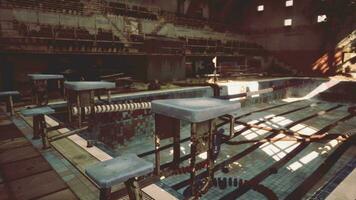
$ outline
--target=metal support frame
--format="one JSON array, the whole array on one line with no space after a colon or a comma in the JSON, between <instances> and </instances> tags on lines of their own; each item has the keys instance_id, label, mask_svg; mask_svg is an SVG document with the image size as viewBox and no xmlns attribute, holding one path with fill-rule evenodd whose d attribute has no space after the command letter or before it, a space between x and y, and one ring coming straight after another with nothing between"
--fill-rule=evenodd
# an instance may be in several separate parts
<instances>
[{"instance_id":1,"label":"metal support frame","mask_svg":"<svg viewBox=\"0 0 356 200\"><path fill-rule=\"evenodd\" d=\"M32 90L33 88L32 97L32 103L36 104L34 105L42 106L47 105L49 100L48 93L48 80L32 80ZM57 79L57 85L58 89L60 89L62 94L64 97L66 96L65 91L63 84L64 84L64 80L62 79ZM64 89L61 89L62 88Z\"/></svg>"},{"instance_id":2,"label":"metal support frame","mask_svg":"<svg viewBox=\"0 0 356 200\"><path fill-rule=\"evenodd\" d=\"M67 102L68 120L70 124L71 122L72 124L74 115L73 114L73 108L76 107L78 108L77 112L78 112L76 115L78 120L77 125L78 128L81 128L85 114L84 107L88 106L92 109L90 110L95 110L95 91L100 91L98 90L88 90L80 91L68 90L67 93ZM109 90L105 90L107 93L107 98L108 102L111 102L111 91ZM85 99L85 95L89 97L89 99Z\"/></svg>"},{"instance_id":3,"label":"metal support frame","mask_svg":"<svg viewBox=\"0 0 356 200\"><path fill-rule=\"evenodd\" d=\"M13 103L13 99L12 95L9 95L8 98L7 106L7 110L10 114L10 116L13 116L14 114L14 110L13 105L14 107Z\"/></svg>"},{"instance_id":4,"label":"metal support frame","mask_svg":"<svg viewBox=\"0 0 356 200\"><path fill-rule=\"evenodd\" d=\"M109 188L101 188L100 190L99 199L102 200L110 200L111 198L111 187Z\"/></svg>"},{"instance_id":5,"label":"metal support frame","mask_svg":"<svg viewBox=\"0 0 356 200\"><path fill-rule=\"evenodd\" d=\"M125 183L126 188L128 192L129 198L131 200L141 200L142 198L142 192L139 186L138 182L136 178L132 178L128 180Z\"/></svg>"},{"instance_id":6,"label":"metal support frame","mask_svg":"<svg viewBox=\"0 0 356 200\"><path fill-rule=\"evenodd\" d=\"M131 178L124 182L128 195L130 200L141 200L143 199L143 195L136 177L133 178ZM108 188L100 188L100 192L99 197L100 200L110 200L112 196L112 192L111 194L112 188L110 187Z\"/></svg>"},{"instance_id":7,"label":"metal support frame","mask_svg":"<svg viewBox=\"0 0 356 200\"><path fill-rule=\"evenodd\" d=\"M196 199L204 191L198 191L196 177L196 173L199 168L196 162L196 156L200 153L207 152L207 159L208 163L206 167L207 173L208 171L208 176L206 184L209 185L211 184L214 177L214 162L213 155L214 151L213 144L213 135L216 131L216 119L212 119L203 122L195 123L191 123L191 154L189 171L190 175L190 181L191 193ZM155 114L155 169L154 173L158 176L161 175L160 164L160 151L159 151L161 139L173 138L173 160L171 166L170 165L172 171L179 169L180 159L180 120L158 114Z\"/></svg>"},{"instance_id":8,"label":"metal support frame","mask_svg":"<svg viewBox=\"0 0 356 200\"><path fill-rule=\"evenodd\" d=\"M173 160L171 164L171 167L176 169L179 168L180 156L180 120L172 118L157 114L155 114L155 131L156 129L155 138L155 150L156 148L155 155L155 164L156 164L154 173L157 175L160 175L160 150L159 152L160 144L160 140L163 139L169 138L173 138Z\"/></svg>"},{"instance_id":9,"label":"metal support frame","mask_svg":"<svg viewBox=\"0 0 356 200\"><path fill-rule=\"evenodd\" d=\"M89 131L90 137L87 141L87 147L93 147L95 141L99 131L98 129L99 124L97 124L95 114L95 112L91 112L89 120ZM89 104L91 109L93 110L95 106L94 91L90 91ZM79 110L81 110L80 108ZM80 116L81 118L81 115Z\"/></svg>"},{"instance_id":10,"label":"metal support frame","mask_svg":"<svg viewBox=\"0 0 356 200\"><path fill-rule=\"evenodd\" d=\"M49 148L49 144L47 134L47 127L44 115L35 115L37 116L33 116L33 138L31 139L42 139L42 148L45 149Z\"/></svg>"}]
</instances>

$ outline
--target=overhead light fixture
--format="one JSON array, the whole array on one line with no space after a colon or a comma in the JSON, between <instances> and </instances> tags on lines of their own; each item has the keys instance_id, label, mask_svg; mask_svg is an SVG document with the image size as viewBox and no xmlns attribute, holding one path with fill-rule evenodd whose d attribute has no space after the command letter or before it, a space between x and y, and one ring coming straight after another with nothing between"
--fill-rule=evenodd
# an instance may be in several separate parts
<instances>
[{"instance_id":1,"label":"overhead light fixture","mask_svg":"<svg viewBox=\"0 0 356 200\"><path fill-rule=\"evenodd\" d=\"M319 23L326 22L327 21L327 17L324 13L323 15L318 15L317 18L317 22Z\"/></svg>"},{"instance_id":2,"label":"overhead light fixture","mask_svg":"<svg viewBox=\"0 0 356 200\"><path fill-rule=\"evenodd\" d=\"M292 19L285 19L284 22L284 26L292 26Z\"/></svg>"},{"instance_id":3,"label":"overhead light fixture","mask_svg":"<svg viewBox=\"0 0 356 200\"><path fill-rule=\"evenodd\" d=\"M287 0L285 3L286 8L287 7L289 7L293 6L293 0Z\"/></svg>"}]
</instances>

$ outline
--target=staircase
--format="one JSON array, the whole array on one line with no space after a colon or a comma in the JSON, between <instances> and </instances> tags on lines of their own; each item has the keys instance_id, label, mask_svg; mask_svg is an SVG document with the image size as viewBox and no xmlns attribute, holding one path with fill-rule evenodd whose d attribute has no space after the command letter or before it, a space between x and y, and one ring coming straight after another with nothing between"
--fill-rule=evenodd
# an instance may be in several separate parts
<instances>
[{"instance_id":1,"label":"staircase","mask_svg":"<svg viewBox=\"0 0 356 200\"><path fill-rule=\"evenodd\" d=\"M115 22L114 22L105 14L103 14L103 17L106 18L111 25L114 29L113 28L113 32L118 38L119 36L120 41L122 41L127 48L129 41L126 36L125 34L124 36L123 30L120 29Z\"/></svg>"},{"instance_id":2,"label":"staircase","mask_svg":"<svg viewBox=\"0 0 356 200\"><path fill-rule=\"evenodd\" d=\"M161 17L158 23L151 33L153 35L159 34L158 33L168 22L164 19L166 18Z\"/></svg>"}]
</instances>

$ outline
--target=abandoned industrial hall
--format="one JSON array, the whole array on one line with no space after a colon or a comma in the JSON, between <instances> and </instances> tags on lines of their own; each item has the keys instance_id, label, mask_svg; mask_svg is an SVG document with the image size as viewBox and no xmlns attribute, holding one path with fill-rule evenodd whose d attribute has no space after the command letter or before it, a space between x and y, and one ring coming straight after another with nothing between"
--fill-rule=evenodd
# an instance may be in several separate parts
<instances>
[{"instance_id":1,"label":"abandoned industrial hall","mask_svg":"<svg viewBox=\"0 0 356 200\"><path fill-rule=\"evenodd\" d=\"M356 200L356 0L0 0L0 200L247 200Z\"/></svg>"}]
</instances>

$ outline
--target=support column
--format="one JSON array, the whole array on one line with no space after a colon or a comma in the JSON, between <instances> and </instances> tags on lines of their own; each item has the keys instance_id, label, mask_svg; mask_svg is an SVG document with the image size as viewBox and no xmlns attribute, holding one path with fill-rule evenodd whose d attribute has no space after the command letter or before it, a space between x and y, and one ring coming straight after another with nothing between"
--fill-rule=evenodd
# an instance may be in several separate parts
<instances>
[{"instance_id":1,"label":"support column","mask_svg":"<svg viewBox=\"0 0 356 200\"><path fill-rule=\"evenodd\" d=\"M10 112L10 116L13 116L14 114L13 99L14 98L10 95L8 96L7 111Z\"/></svg>"},{"instance_id":2,"label":"support column","mask_svg":"<svg viewBox=\"0 0 356 200\"><path fill-rule=\"evenodd\" d=\"M154 172L156 176L157 174L159 177L160 173L160 150L159 152L160 144L160 139L158 134L156 132L155 137L155 168Z\"/></svg>"},{"instance_id":3,"label":"support column","mask_svg":"<svg viewBox=\"0 0 356 200\"><path fill-rule=\"evenodd\" d=\"M78 109L78 128L81 128L82 120L82 109L81 102L80 98L81 98L80 96L80 92L76 92L76 102Z\"/></svg>"},{"instance_id":4,"label":"support column","mask_svg":"<svg viewBox=\"0 0 356 200\"><path fill-rule=\"evenodd\" d=\"M139 185L136 179L137 178L132 178L128 180L125 183L125 185L127 189L129 197L130 200L141 200L142 198L142 193L140 189Z\"/></svg>"},{"instance_id":5,"label":"support column","mask_svg":"<svg viewBox=\"0 0 356 200\"><path fill-rule=\"evenodd\" d=\"M110 200L111 198L111 188L101 188L100 191L100 195L99 199L102 200Z\"/></svg>"},{"instance_id":6,"label":"support column","mask_svg":"<svg viewBox=\"0 0 356 200\"><path fill-rule=\"evenodd\" d=\"M40 122L41 118L38 116L33 116L33 138L31 139L39 139L40 137L39 130L40 132L40 125L41 127Z\"/></svg>"},{"instance_id":7,"label":"support column","mask_svg":"<svg viewBox=\"0 0 356 200\"><path fill-rule=\"evenodd\" d=\"M47 127L45 119L45 116L43 115L39 115L38 118L39 121L40 119L39 126L39 135L41 136L42 142L42 146L43 144L42 148L45 149L49 148L49 146L47 134L46 131L47 133Z\"/></svg>"},{"instance_id":8,"label":"support column","mask_svg":"<svg viewBox=\"0 0 356 200\"><path fill-rule=\"evenodd\" d=\"M207 160L209 161L208 168L208 180L211 184L214 179L214 153L213 138L213 134L216 133L216 121L214 120L210 120L209 123L209 146Z\"/></svg>"},{"instance_id":9,"label":"support column","mask_svg":"<svg viewBox=\"0 0 356 200\"><path fill-rule=\"evenodd\" d=\"M192 123L191 126L191 153L190 168L191 166L190 178L191 194L194 195L196 194L196 161L197 143L197 128L196 123Z\"/></svg>"}]
</instances>

